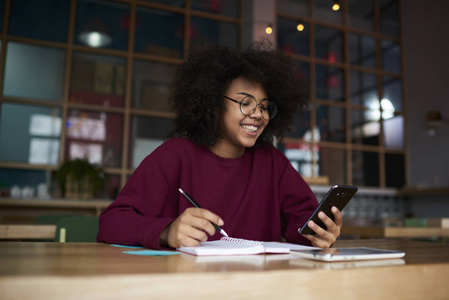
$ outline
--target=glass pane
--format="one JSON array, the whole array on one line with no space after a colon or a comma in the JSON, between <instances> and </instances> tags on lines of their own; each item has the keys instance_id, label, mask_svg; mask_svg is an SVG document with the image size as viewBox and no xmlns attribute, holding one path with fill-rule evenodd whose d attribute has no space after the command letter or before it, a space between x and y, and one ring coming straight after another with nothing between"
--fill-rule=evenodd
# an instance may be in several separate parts
<instances>
[{"instance_id":1,"label":"glass pane","mask_svg":"<svg viewBox=\"0 0 449 300\"><path fill-rule=\"evenodd\" d=\"M359 151L352 151L352 183L357 186L369 186L378 187L380 182L379 175L379 153L375 152Z\"/></svg>"},{"instance_id":2,"label":"glass pane","mask_svg":"<svg viewBox=\"0 0 449 300\"><path fill-rule=\"evenodd\" d=\"M95 197L95 198L106 199L115 199L120 191L120 187L121 183L120 175L114 175L106 174L106 184L102 192L98 193Z\"/></svg>"},{"instance_id":3,"label":"glass pane","mask_svg":"<svg viewBox=\"0 0 449 300\"><path fill-rule=\"evenodd\" d=\"M319 158L318 146L316 145L312 146L308 144L304 143L282 143L280 149L290 161L292 165L301 175L305 177L310 177L318 175L318 163L315 161L313 164L313 156L315 156L315 160Z\"/></svg>"},{"instance_id":4,"label":"glass pane","mask_svg":"<svg viewBox=\"0 0 449 300\"><path fill-rule=\"evenodd\" d=\"M278 0L277 3L277 11L279 12L291 14L297 16L308 16L309 12L309 0Z\"/></svg>"},{"instance_id":5,"label":"glass pane","mask_svg":"<svg viewBox=\"0 0 449 300\"><path fill-rule=\"evenodd\" d=\"M67 139L65 149L65 160L73 160L78 158L83 159L87 159L90 163L99 165L103 167L120 167L121 163L121 156L123 124L123 115L101 112L93 112L71 109L68 113L66 126L67 132Z\"/></svg>"},{"instance_id":6,"label":"glass pane","mask_svg":"<svg viewBox=\"0 0 449 300\"><path fill-rule=\"evenodd\" d=\"M391 72L400 73L401 73L401 48L399 44L395 42L388 40L382 40L381 44L382 56L382 66L383 70Z\"/></svg>"},{"instance_id":7,"label":"glass pane","mask_svg":"<svg viewBox=\"0 0 449 300\"><path fill-rule=\"evenodd\" d=\"M373 31L374 27L374 13L373 0L362 0L364 1L356 0L349 0L349 5L348 9L349 11L348 21L348 25L353 28L362 29Z\"/></svg>"},{"instance_id":8,"label":"glass pane","mask_svg":"<svg viewBox=\"0 0 449 300\"><path fill-rule=\"evenodd\" d=\"M310 121L310 111L303 111L305 112L300 112L295 114L294 117L294 122L288 129L284 134L284 136L293 138L302 139L302 140L307 142L311 142L312 138L311 136Z\"/></svg>"},{"instance_id":9,"label":"glass pane","mask_svg":"<svg viewBox=\"0 0 449 300\"><path fill-rule=\"evenodd\" d=\"M184 7L185 5L185 1L183 0L145 0L143 1L157 3L165 5L167 5L179 7Z\"/></svg>"},{"instance_id":10,"label":"glass pane","mask_svg":"<svg viewBox=\"0 0 449 300\"><path fill-rule=\"evenodd\" d=\"M297 61L296 64L297 68L296 69L296 78L305 82L310 83L310 67L309 63L300 61Z\"/></svg>"},{"instance_id":11,"label":"glass pane","mask_svg":"<svg viewBox=\"0 0 449 300\"><path fill-rule=\"evenodd\" d=\"M0 197L27 198L31 196L41 198L48 198L49 176L46 171L30 170L8 169L4 168L0 168ZM40 185L45 185L43 190L39 192L38 187ZM31 193L26 191L27 187L29 190L31 187Z\"/></svg>"},{"instance_id":12,"label":"glass pane","mask_svg":"<svg viewBox=\"0 0 449 300\"><path fill-rule=\"evenodd\" d=\"M173 119L160 118L133 116L131 122L130 132L131 140L129 163L131 168L136 168L144 158L160 145L167 136L174 128Z\"/></svg>"},{"instance_id":13,"label":"glass pane","mask_svg":"<svg viewBox=\"0 0 449 300\"><path fill-rule=\"evenodd\" d=\"M328 0L315 0L314 15L315 19L320 20L326 22L342 24L343 22L343 8L342 1L339 1L340 8L337 10L333 10L334 1Z\"/></svg>"},{"instance_id":14,"label":"glass pane","mask_svg":"<svg viewBox=\"0 0 449 300\"><path fill-rule=\"evenodd\" d=\"M319 129L319 136L315 136L315 140L318 142L321 141L344 142L346 141L345 128L345 108L327 106L321 105L316 110L316 125Z\"/></svg>"},{"instance_id":15,"label":"glass pane","mask_svg":"<svg viewBox=\"0 0 449 300\"><path fill-rule=\"evenodd\" d=\"M357 65L369 68L376 68L376 45L375 38L353 33L349 33L349 60L351 64Z\"/></svg>"},{"instance_id":16,"label":"glass pane","mask_svg":"<svg viewBox=\"0 0 449 300\"><path fill-rule=\"evenodd\" d=\"M177 65L171 65L160 63L141 61L135 61L133 65L133 78L132 82L133 86L132 91L132 107L167 112L170 110L170 100L172 89L172 83L177 69Z\"/></svg>"},{"instance_id":17,"label":"glass pane","mask_svg":"<svg viewBox=\"0 0 449 300\"><path fill-rule=\"evenodd\" d=\"M70 96L70 102L105 106L106 107L123 107L124 103L126 68L126 59L102 55L79 53L74 53L72 63L71 89Z\"/></svg>"},{"instance_id":18,"label":"glass pane","mask_svg":"<svg viewBox=\"0 0 449 300\"><path fill-rule=\"evenodd\" d=\"M221 45L226 46L233 50L238 50L238 25L214 20L196 17L191 17L191 28L190 37L191 41L190 45L190 49L193 49L198 46L204 44L217 44Z\"/></svg>"},{"instance_id":19,"label":"glass pane","mask_svg":"<svg viewBox=\"0 0 449 300\"><path fill-rule=\"evenodd\" d=\"M60 146L59 139L61 131L61 113L59 109L46 107L3 103L1 107L0 130L0 161L13 162L18 162L34 164L44 164L55 165L58 163Z\"/></svg>"},{"instance_id":20,"label":"glass pane","mask_svg":"<svg viewBox=\"0 0 449 300\"><path fill-rule=\"evenodd\" d=\"M380 15L381 23L381 33L394 36L399 36L399 19L398 14L399 16L398 1L396 0L379 0Z\"/></svg>"},{"instance_id":21,"label":"glass pane","mask_svg":"<svg viewBox=\"0 0 449 300\"><path fill-rule=\"evenodd\" d=\"M65 71L66 56L65 51L50 48L34 46L20 43L9 42L7 46L5 75L3 96L20 97L53 101L60 101L63 94Z\"/></svg>"},{"instance_id":22,"label":"glass pane","mask_svg":"<svg viewBox=\"0 0 449 300\"><path fill-rule=\"evenodd\" d=\"M380 112L377 104L377 109L369 110L351 110L351 129L352 143L358 144L369 145L379 145L380 125L378 121L379 120Z\"/></svg>"},{"instance_id":23,"label":"glass pane","mask_svg":"<svg viewBox=\"0 0 449 300\"><path fill-rule=\"evenodd\" d=\"M404 143L405 145L404 136L404 118L401 114L393 117L387 118L384 117L383 124L384 139L385 147L393 149L404 149ZM385 112L382 113L385 115Z\"/></svg>"},{"instance_id":24,"label":"glass pane","mask_svg":"<svg viewBox=\"0 0 449 300\"><path fill-rule=\"evenodd\" d=\"M329 63L342 62L343 60L343 35L341 30L332 29L327 27L320 26L316 26L316 40L315 47L316 51L315 54L317 58L326 59Z\"/></svg>"},{"instance_id":25,"label":"glass pane","mask_svg":"<svg viewBox=\"0 0 449 300\"><path fill-rule=\"evenodd\" d=\"M304 22L300 23L303 24L304 28L302 31L298 31L296 26L300 25L298 21L281 18L278 18L278 48L286 53L291 54L296 54L308 56L310 55L309 47L310 49L309 40L310 40L309 33L309 23Z\"/></svg>"},{"instance_id":26,"label":"glass pane","mask_svg":"<svg viewBox=\"0 0 449 300\"><path fill-rule=\"evenodd\" d=\"M319 153L319 160L318 158L319 166L319 176L323 176L328 177L330 183L337 183L344 184L346 181L346 150L321 147Z\"/></svg>"},{"instance_id":27,"label":"glass pane","mask_svg":"<svg viewBox=\"0 0 449 300\"><path fill-rule=\"evenodd\" d=\"M55 41L67 43L68 25L69 19L70 1L52 0L35 0L31 1L27 0L16 0L11 1L10 16L9 34L17 36ZM3 8L3 0L0 4Z\"/></svg>"},{"instance_id":28,"label":"glass pane","mask_svg":"<svg viewBox=\"0 0 449 300\"><path fill-rule=\"evenodd\" d=\"M238 16L239 6L239 1L237 0L217 1L219 0L192 0L191 8L194 10L198 10L201 11L235 18Z\"/></svg>"},{"instance_id":29,"label":"glass pane","mask_svg":"<svg viewBox=\"0 0 449 300\"><path fill-rule=\"evenodd\" d=\"M403 110L402 101L402 87L401 80L397 78L389 77L384 76L382 81L382 85L383 89L382 94L382 108L388 112L387 116Z\"/></svg>"},{"instance_id":30,"label":"glass pane","mask_svg":"<svg viewBox=\"0 0 449 300\"><path fill-rule=\"evenodd\" d=\"M405 158L403 154L395 154L385 153L385 164L386 186L389 187L401 187L405 185Z\"/></svg>"},{"instance_id":31,"label":"glass pane","mask_svg":"<svg viewBox=\"0 0 449 300\"><path fill-rule=\"evenodd\" d=\"M344 73L343 69L333 67L329 67L321 65L316 65L316 97L322 99L332 100L342 102L344 101Z\"/></svg>"},{"instance_id":32,"label":"glass pane","mask_svg":"<svg viewBox=\"0 0 449 300\"><path fill-rule=\"evenodd\" d=\"M181 14L158 10L143 8L139 7L137 10L136 27L136 35L134 48L136 52L138 52L167 57L176 58L182 58L183 52L184 20L184 16Z\"/></svg>"},{"instance_id":33,"label":"glass pane","mask_svg":"<svg viewBox=\"0 0 449 300\"><path fill-rule=\"evenodd\" d=\"M371 108L373 101L378 108L378 94L377 79L375 75L368 73L354 71L350 71L350 99L352 104L362 105Z\"/></svg>"},{"instance_id":34,"label":"glass pane","mask_svg":"<svg viewBox=\"0 0 449 300\"><path fill-rule=\"evenodd\" d=\"M96 48L106 48L118 50L127 50L128 41L129 19L129 6L124 4L120 4L116 2L109 2L97 0L77 0L77 6L74 43Z\"/></svg>"}]
</instances>

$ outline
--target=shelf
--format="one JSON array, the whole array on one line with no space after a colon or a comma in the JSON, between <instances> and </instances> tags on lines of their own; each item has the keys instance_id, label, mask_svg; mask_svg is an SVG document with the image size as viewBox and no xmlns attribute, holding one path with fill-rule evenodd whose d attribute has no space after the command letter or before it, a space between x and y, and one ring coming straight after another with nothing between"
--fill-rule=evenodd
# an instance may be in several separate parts
<instances>
[{"instance_id":1,"label":"shelf","mask_svg":"<svg viewBox=\"0 0 449 300\"><path fill-rule=\"evenodd\" d=\"M404 188L398 191L398 195L405 196L432 196L449 195L449 187L444 187L424 188L415 188L409 187L411 188Z\"/></svg>"},{"instance_id":2,"label":"shelf","mask_svg":"<svg viewBox=\"0 0 449 300\"><path fill-rule=\"evenodd\" d=\"M34 198L30 199L12 198L0 198L0 209L1 211L0 218L6 216L29 217L34 217L41 214L56 213L72 213L97 216L113 201L106 199L84 200L70 199L40 199Z\"/></svg>"}]
</instances>

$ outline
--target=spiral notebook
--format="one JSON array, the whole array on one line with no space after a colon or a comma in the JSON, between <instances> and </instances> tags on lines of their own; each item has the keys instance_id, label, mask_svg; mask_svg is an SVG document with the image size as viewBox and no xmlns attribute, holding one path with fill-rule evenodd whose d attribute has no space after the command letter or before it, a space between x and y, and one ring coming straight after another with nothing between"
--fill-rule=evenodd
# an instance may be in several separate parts
<instances>
[{"instance_id":1,"label":"spiral notebook","mask_svg":"<svg viewBox=\"0 0 449 300\"><path fill-rule=\"evenodd\" d=\"M224 237L219 240L202 242L200 246L196 247L181 247L176 250L193 255L200 256L236 255L248 255L268 253L286 254L290 253L290 250L294 250L317 249L312 247L287 243L271 242L265 242L242 239L228 237Z\"/></svg>"}]
</instances>

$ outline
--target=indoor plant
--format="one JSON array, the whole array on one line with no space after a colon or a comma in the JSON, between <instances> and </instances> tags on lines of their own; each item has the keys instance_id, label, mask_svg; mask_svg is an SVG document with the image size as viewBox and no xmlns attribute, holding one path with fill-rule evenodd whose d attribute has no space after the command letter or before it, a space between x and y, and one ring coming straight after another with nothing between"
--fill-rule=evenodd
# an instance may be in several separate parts
<instances>
[{"instance_id":1,"label":"indoor plant","mask_svg":"<svg viewBox=\"0 0 449 300\"><path fill-rule=\"evenodd\" d=\"M104 188L106 181L106 177L103 170L84 159L76 159L74 160L66 161L62 163L56 172L55 175L59 192L59 196L65 198L88 199L93 198L95 194L99 192Z\"/></svg>"}]
</instances>

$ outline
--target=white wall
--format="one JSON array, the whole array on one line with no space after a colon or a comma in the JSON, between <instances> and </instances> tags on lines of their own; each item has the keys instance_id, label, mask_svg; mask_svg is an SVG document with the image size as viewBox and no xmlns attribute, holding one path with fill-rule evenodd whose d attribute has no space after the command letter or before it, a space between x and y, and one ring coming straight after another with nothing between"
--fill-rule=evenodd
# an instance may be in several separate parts
<instances>
[{"instance_id":1,"label":"white wall","mask_svg":"<svg viewBox=\"0 0 449 300\"><path fill-rule=\"evenodd\" d=\"M443 0L424 1L420 0L404 0L403 5L403 29L405 72L405 93L408 119L407 123L408 129L408 138L410 182L411 186L435 187L440 186L449 186L449 123L443 124L435 136L431 137L427 134L425 123L425 112L433 110L439 110L444 118L449 119L449 1Z\"/></svg>"}]
</instances>

